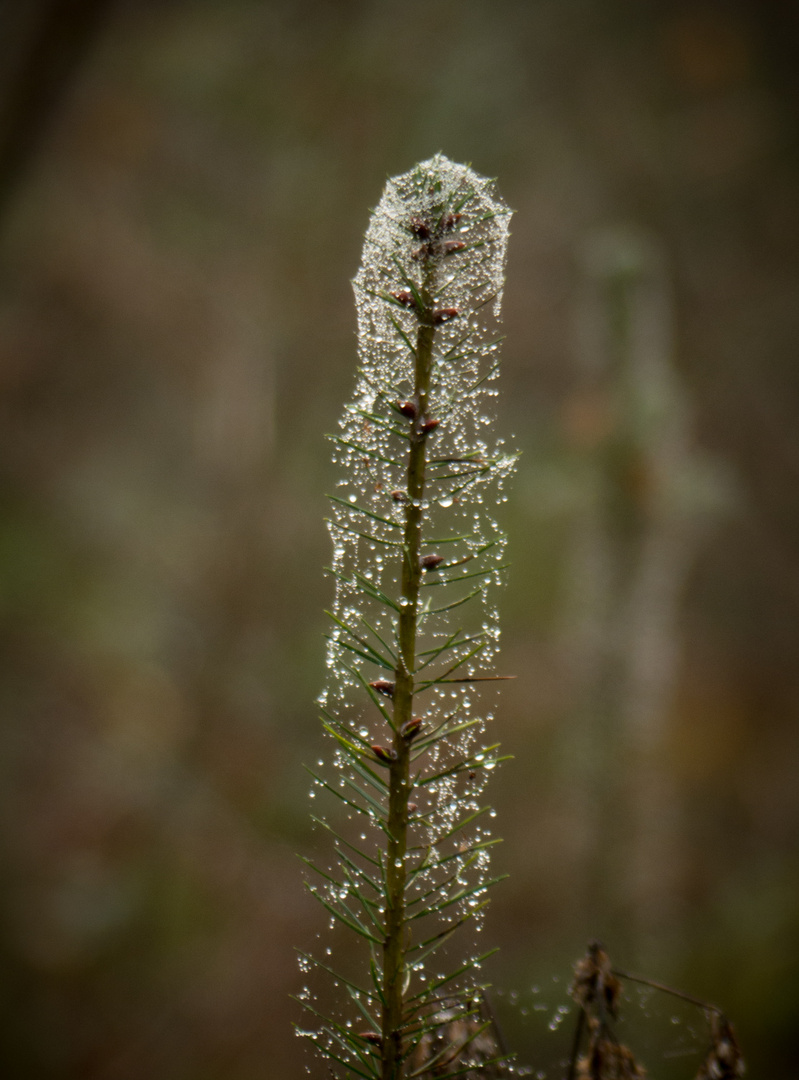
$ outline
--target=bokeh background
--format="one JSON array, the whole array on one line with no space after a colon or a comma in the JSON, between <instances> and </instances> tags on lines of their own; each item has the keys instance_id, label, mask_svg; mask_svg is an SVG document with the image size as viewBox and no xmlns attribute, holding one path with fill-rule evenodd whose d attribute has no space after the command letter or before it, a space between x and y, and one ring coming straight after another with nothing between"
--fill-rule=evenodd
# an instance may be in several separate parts
<instances>
[{"instance_id":1,"label":"bokeh background","mask_svg":"<svg viewBox=\"0 0 799 1080\"><path fill-rule=\"evenodd\" d=\"M7 0L0 4L0 626L2 857L0 1037L4 1075L22 1080L287 1080L309 1064L291 1029L299 980L293 946L310 947L326 922L304 891L296 855L314 850L302 762L316 760L322 739L312 703L324 681L322 610L331 597L324 498L332 473L326 441L352 385L355 354L351 287L367 217L387 177L440 150L492 176L516 212L508 271L501 426L524 454L503 515L514 563L505 595L503 669L521 676L506 686L494 730L515 758L492 783L503 873L483 935L503 948L485 970L507 1039L529 1066L555 1080L569 1018L552 1034L573 962L593 936L604 940L616 963L722 1004L736 1024L754 1076L797 1076L799 921L799 108L799 7L789 0L264 0ZM627 1038L657 1077L693 1076L702 1020L668 1002L631 995Z\"/></svg>"}]
</instances>

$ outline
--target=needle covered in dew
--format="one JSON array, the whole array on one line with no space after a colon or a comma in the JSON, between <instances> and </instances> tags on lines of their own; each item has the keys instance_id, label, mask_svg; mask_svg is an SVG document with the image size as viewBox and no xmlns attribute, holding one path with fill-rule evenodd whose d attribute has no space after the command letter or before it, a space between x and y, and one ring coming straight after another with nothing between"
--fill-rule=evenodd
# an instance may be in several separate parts
<instances>
[{"instance_id":1,"label":"needle covered in dew","mask_svg":"<svg viewBox=\"0 0 799 1080\"><path fill-rule=\"evenodd\" d=\"M316 1024L302 1032L343 1074L397 1080L419 1069L419 1055L445 996L469 1020L486 950L476 945L491 879L488 856L494 843L481 793L487 776L503 758L488 735L491 684L508 677L496 668L500 630L494 596L504 568L505 539L493 515L515 460L492 431L499 364L499 319L510 214L491 181L439 154L389 181L366 231L361 267L355 279L359 367L355 391L332 438L338 476L327 521L334 548L329 572L335 584L327 652L328 682L318 701L330 751L325 766L312 772L315 804L333 843L334 857L307 884L336 926L361 939L360 964L349 942L339 961L304 957L303 964L322 968L336 979L342 996L338 1015L322 1018L309 990L301 995ZM476 1034L456 1050L462 1063L481 1046L480 1064L486 1064L483 1026L466 1023Z\"/></svg>"}]
</instances>

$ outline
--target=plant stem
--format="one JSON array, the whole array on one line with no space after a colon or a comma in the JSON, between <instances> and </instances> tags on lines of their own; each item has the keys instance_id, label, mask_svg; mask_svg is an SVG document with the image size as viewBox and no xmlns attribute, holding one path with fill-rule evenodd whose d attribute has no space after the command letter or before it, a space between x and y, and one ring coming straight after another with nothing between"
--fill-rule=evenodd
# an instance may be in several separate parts
<instances>
[{"instance_id":1,"label":"plant stem","mask_svg":"<svg viewBox=\"0 0 799 1080\"><path fill-rule=\"evenodd\" d=\"M408 826L410 743L402 734L403 726L412 719L414 695L419 587L421 578L421 553L427 434L424 428L430 384L434 333L430 281L433 272L428 269L421 295L423 302L416 342L413 402L417 411L411 423L407 478L398 641L398 663L395 671L393 748L396 755L390 766L390 776L386 886L386 934L384 944L382 1032L382 1080L399 1080L402 1070L403 1049L402 1044L403 1004L405 977L405 895L407 872L405 863Z\"/></svg>"},{"instance_id":2,"label":"plant stem","mask_svg":"<svg viewBox=\"0 0 799 1080\"><path fill-rule=\"evenodd\" d=\"M611 973L619 978L626 979L668 994L683 1000L706 1011L713 1012L723 1016L722 1010L712 1004L659 982L651 980L620 970L614 969Z\"/></svg>"}]
</instances>

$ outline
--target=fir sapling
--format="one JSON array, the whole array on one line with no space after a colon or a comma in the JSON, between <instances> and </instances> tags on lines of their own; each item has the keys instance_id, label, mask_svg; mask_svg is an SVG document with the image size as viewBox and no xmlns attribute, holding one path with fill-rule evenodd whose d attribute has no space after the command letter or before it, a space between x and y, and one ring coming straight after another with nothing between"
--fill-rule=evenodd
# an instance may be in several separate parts
<instances>
[{"instance_id":1,"label":"fir sapling","mask_svg":"<svg viewBox=\"0 0 799 1080\"><path fill-rule=\"evenodd\" d=\"M485 1024L473 1022L481 956L475 936L461 930L458 950L449 939L464 924L479 928L490 879L488 811L480 800L486 776L502 758L485 733L492 718L478 684L501 678L494 670L500 632L493 595L502 575L505 540L491 512L515 463L490 432L499 362L497 333L510 214L490 181L439 154L389 182L367 228L361 267L354 281L357 308L359 367L357 386L332 442L339 473L330 520L335 586L327 658L330 679L320 701L323 725L331 740L330 761L314 775L313 797L334 798L316 819L331 835L336 861L316 868L309 886L331 919L361 940L362 963L353 963L353 948L340 958L302 956L302 969L321 968L332 974L344 998L335 1016L324 1017L306 988L300 998L316 1020L306 1034L327 1058L333 1076L398 1080L435 1070L436 1077L459 1075ZM468 1039L436 1050L436 1060L419 1063L419 1049L454 1000L470 1020Z\"/></svg>"}]
</instances>

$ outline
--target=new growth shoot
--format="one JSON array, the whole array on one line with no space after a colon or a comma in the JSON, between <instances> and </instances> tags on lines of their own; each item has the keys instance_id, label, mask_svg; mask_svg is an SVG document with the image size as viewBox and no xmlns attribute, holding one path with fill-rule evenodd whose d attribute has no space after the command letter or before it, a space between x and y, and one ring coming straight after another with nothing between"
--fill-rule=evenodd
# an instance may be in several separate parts
<instances>
[{"instance_id":1,"label":"new growth shoot","mask_svg":"<svg viewBox=\"0 0 799 1080\"><path fill-rule=\"evenodd\" d=\"M461 1075L487 1024L476 1023L480 962L485 958L463 926L479 927L489 887L490 811L480 800L487 776L502 759L485 731L492 716L479 693L483 683L503 678L494 670L500 632L493 595L501 579L505 542L491 511L515 462L490 431L499 365L498 326L510 213L490 181L440 155L389 181L366 233L362 263L354 282L358 317L359 369L356 389L333 440L340 477L330 503L335 589L327 656L329 680L319 704L332 749L328 770L314 774L313 796L336 797L338 810L317 819L334 838L335 868L313 867L317 875L309 885L332 919L361 940L363 961L358 968L349 948L341 963L303 956L303 968L322 967L334 976L345 1000L336 1017L320 1017L308 991L301 996L316 1022L306 1034L326 1056L334 1076L389 1080L434 1074L438 1077ZM470 1020L459 1029L470 1033L425 1060L420 1048L452 1003ZM449 940L458 931L466 945L455 950Z\"/></svg>"}]
</instances>

